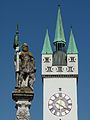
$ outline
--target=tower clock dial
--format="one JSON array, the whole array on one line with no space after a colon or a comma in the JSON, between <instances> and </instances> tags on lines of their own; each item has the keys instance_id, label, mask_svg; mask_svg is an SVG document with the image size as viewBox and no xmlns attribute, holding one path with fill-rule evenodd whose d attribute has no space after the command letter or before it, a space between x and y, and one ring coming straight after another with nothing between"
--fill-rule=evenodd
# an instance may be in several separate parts
<instances>
[{"instance_id":1,"label":"tower clock dial","mask_svg":"<svg viewBox=\"0 0 90 120\"><path fill-rule=\"evenodd\" d=\"M57 93L53 95L52 95L49 100L48 103L48 107L49 109L52 114L58 117L61 117L66 115L71 111L72 107L72 101L70 97L64 93Z\"/></svg>"}]
</instances>

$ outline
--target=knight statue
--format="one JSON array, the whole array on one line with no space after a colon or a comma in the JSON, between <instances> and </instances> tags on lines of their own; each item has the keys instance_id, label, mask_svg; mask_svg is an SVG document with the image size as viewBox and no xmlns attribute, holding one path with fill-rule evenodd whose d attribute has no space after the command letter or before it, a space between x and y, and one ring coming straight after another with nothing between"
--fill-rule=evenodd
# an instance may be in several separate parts
<instances>
[{"instance_id":1,"label":"knight statue","mask_svg":"<svg viewBox=\"0 0 90 120\"><path fill-rule=\"evenodd\" d=\"M34 97L34 88L35 74L36 70L35 65L35 60L32 54L33 53L29 51L29 47L27 43L21 44L20 45L19 38L19 31L18 26L17 24L16 31L14 38L14 42L13 46L15 54L14 57L15 72L16 82L15 90L12 93L12 98L15 102L16 104L15 108L16 106L16 116L15 120L29 120L31 119L30 115L30 111L29 110L31 106L32 101Z\"/></svg>"},{"instance_id":2,"label":"knight statue","mask_svg":"<svg viewBox=\"0 0 90 120\"><path fill-rule=\"evenodd\" d=\"M19 84L18 82L19 86L24 87L31 87L33 90L33 85L35 77L35 65L33 56L31 52L29 52L29 49L27 44L25 42L22 46L22 50L19 55L19 82L18 80Z\"/></svg>"},{"instance_id":3,"label":"knight statue","mask_svg":"<svg viewBox=\"0 0 90 120\"><path fill-rule=\"evenodd\" d=\"M26 43L24 43L21 47L21 51L20 49L18 41L19 37L17 37L15 37L19 35L18 34L18 32L16 32L16 36L15 36L14 44L14 48L16 52L14 61L16 70L16 77L17 83L16 87L30 87L33 91L33 86L35 79L35 74L36 70L35 67L35 63L34 58L32 54L29 50L28 44Z\"/></svg>"}]
</instances>

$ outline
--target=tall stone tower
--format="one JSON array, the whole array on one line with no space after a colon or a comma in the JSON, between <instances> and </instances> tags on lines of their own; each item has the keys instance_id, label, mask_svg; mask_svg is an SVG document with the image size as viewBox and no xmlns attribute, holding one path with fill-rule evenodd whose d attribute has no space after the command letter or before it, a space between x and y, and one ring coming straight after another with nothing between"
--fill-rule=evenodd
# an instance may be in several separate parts
<instances>
[{"instance_id":1,"label":"tall stone tower","mask_svg":"<svg viewBox=\"0 0 90 120\"><path fill-rule=\"evenodd\" d=\"M29 52L29 48L27 44L25 42L23 45L22 44L20 49L19 40L19 33L18 26L17 24L16 35L15 33L14 44L13 46L15 50L14 62L15 64L15 69L16 81L16 85L15 89L12 94L12 97L13 99L16 103L16 116L15 120L30 120L30 114L29 110L31 105L32 99L33 101L34 93L33 86L35 79L35 65L34 58L31 52Z\"/></svg>"},{"instance_id":2,"label":"tall stone tower","mask_svg":"<svg viewBox=\"0 0 90 120\"><path fill-rule=\"evenodd\" d=\"M60 4L58 7L57 23L56 24L55 36L53 44L54 44L54 51L52 51L52 50L49 37L48 30L47 30L43 47L42 54L42 70L43 88L43 120L76 120L78 119L77 106L77 89L78 71L78 51L75 42L73 33L71 28L70 38L68 47L66 50L66 40L65 40L63 27L61 15L60 10Z\"/></svg>"}]
</instances>

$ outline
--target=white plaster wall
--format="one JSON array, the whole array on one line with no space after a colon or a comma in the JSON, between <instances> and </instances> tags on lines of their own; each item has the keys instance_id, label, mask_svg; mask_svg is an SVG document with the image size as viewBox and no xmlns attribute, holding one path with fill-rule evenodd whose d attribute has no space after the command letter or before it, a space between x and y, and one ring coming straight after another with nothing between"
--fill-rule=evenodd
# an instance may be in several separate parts
<instances>
[{"instance_id":1,"label":"white plaster wall","mask_svg":"<svg viewBox=\"0 0 90 120\"><path fill-rule=\"evenodd\" d=\"M49 54L45 55L42 55L42 75L78 75L78 54L68 54L67 56L67 66L62 66L63 72L57 72L57 70L58 66L52 66L52 55L47 55ZM44 58L46 57L50 57L51 60L50 63L44 63ZM71 57L75 57L76 61L74 62L69 62L69 60L68 59ZM73 65L73 72L68 72L68 67L72 67ZM53 72L47 72L47 67L51 67L52 71Z\"/></svg>"},{"instance_id":2,"label":"white plaster wall","mask_svg":"<svg viewBox=\"0 0 90 120\"><path fill-rule=\"evenodd\" d=\"M68 54L67 57L67 66L73 66L74 68L74 72L77 73L78 73L78 54ZM70 57L75 57L75 62L69 62Z\"/></svg>"},{"instance_id":3,"label":"white plaster wall","mask_svg":"<svg viewBox=\"0 0 90 120\"><path fill-rule=\"evenodd\" d=\"M68 67L72 67L70 66L61 66L63 70L63 72L57 72L57 70L55 70L59 67L57 66L47 66L47 64L43 65L42 71L42 75L78 75L78 68L77 70L75 66L73 72L68 72ZM51 67L52 72L47 72L47 67Z\"/></svg>"},{"instance_id":4,"label":"white plaster wall","mask_svg":"<svg viewBox=\"0 0 90 120\"><path fill-rule=\"evenodd\" d=\"M52 54L44 54L46 55L42 55L42 73L46 72L45 71L45 68L48 66L52 66ZM45 61L45 57L49 57L49 61L51 61L49 63L43 62Z\"/></svg>"},{"instance_id":5,"label":"white plaster wall","mask_svg":"<svg viewBox=\"0 0 90 120\"><path fill-rule=\"evenodd\" d=\"M70 112L71 113L69 113L65 116L61 117L61 120L77 120L77 82L76 78L44 78L43 83L43 120L60 120L60 117L58 117L54 115L49 111L48 106L48 101L52 95L59 92L59 89L57 88L62 88L62 92L67 94L72 100L72 108Z\"/></svg>"}]
</instances>

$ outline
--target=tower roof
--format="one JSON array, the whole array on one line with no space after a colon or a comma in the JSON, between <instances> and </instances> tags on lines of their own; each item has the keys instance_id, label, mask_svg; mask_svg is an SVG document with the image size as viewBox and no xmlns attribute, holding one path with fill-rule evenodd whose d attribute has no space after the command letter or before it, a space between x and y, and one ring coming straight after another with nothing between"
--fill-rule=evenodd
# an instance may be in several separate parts
<instances>
[{"instance_id":1,"label":"tower roof","mask_svg":"<svg viewBox=\"0 0 90 120\"><path fill-rule=\"evenodd\" d=\"M70 36L69 43L67 51L68 54L73 54L71 53L77 54L78 52L78 51L75 41L74 36L72 30L71 28L71 31Z\"/></svg>"},{"instance_id":2,"label":"tower roof","mask_svg":"<svg viewBox=\"0 0 90 120\"><path fill-rule=\"evenodd\" d=\"M42 54L52 54L53 53L52 50L49 37L48 30L49 29L47 29L45 38L43 47Z\"/></svg>"},{"instance_id":3,"label":"tower roof","mask_svg":"<svg viewBox=\"0 0 90 120\"><path fill-rule=\"evenodd\" d=\"M57 20L55 33L54 44L55 42L66 43L64 35L64 33L62 21L60 10L60 3L58 6L58 11Z\"/></svg>"}]
</instances>

